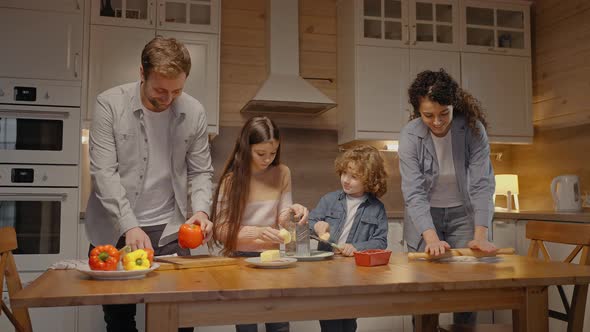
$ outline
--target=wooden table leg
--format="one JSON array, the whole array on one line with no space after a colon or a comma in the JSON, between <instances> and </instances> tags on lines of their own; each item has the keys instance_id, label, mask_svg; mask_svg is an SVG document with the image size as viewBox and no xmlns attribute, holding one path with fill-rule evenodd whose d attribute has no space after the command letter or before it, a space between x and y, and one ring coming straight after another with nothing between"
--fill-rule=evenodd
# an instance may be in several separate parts
<instances>
[{"instance_id":1,"label":"wooden table leg","mask_svg":"<svg viewBox=\"0 0 590 332\"><path fill-rule=\"evenodd\" d=\"M530 287L526 289L525 302L521 310L513 310L513 332L548 332L549 328L548 318L548 296L547 287Z\"/></svg>"},{"instance_id":2,"label":"wooden table leg","mask_svg":"<svg viewBox=\"0 0 590 332\"><path fill-rule=\"evenodd\" d=\"M416 332L436 332L438 328L438 323L439 314L425 314L423 315L414 315L414 319L415 329Z\"/></svg>"},{"instance_id":3,"label":"wooden table leg","mask_svg":"<svg viewBox=\"0 0 590 332\"><path fill-rule=\"evenodd\" d=\"M177 332L178 330L179 317L178 310L178 305L173 303L146 303L146 332Z\"/></svg>"}]
</instances>

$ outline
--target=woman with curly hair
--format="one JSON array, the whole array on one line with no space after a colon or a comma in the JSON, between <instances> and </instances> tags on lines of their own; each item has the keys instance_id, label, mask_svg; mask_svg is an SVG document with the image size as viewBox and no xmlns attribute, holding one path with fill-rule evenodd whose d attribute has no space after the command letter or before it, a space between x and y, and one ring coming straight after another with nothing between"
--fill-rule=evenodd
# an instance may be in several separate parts
<instances>
[{"instance_id":1,"label":"woman with curly hair","mask_svg":"<svg viewBox=\"0 0 590 332\"><path fill-rule=\"evenodd\" d=\"M468 247L487 252L496 252L496 247L488 241L488 229L493 216L493 196L495 188L494 174L489 156L490 149L486 132L487 125L484 113L478 101L469 93L461 89L451 76L442 69L438 71L424 71L419 73L409 89L409 100L413 107L412 119L402 130L398 153L403 195L405 202L404 237L410 252L423 251L432 255L440 255L450 248ZM473 324L476 317L474 313L454 313L455 324Z\"/></svg>"},{"instance_id":2,"label":"woman with curly hair","mask_svg":"<svg viewBox=\"0 0 590 332\"><path fill-rule=\"evenodd\" d=\"M385 194L387 190L386 177L384 162L377 149L371 146L361 145L345 152L335 162L335 169L341 180L342 189L324 195L320 200L316 208L309 213L309 221L310 229L320 237L338 244L339 248L333 250L345 256L353 256L354 252L369 249L385 249L387 245L388 223L384 205L378 198ZM341 331L348 332L356 331L357 324L355 318L332 320L320 320L321 332ZM318 245L318 250L331 251L331 247L321 241Z\"/></svg>"}]
</instances>

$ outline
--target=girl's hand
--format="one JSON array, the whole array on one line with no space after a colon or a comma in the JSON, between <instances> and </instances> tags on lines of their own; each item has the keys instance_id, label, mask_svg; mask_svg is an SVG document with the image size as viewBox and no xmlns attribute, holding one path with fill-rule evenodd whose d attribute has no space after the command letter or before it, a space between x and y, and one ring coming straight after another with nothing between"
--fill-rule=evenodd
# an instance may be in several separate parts
<instances>
[{"instance_id":1,"label":"girl's hand","mask_svg":"<svg viewBox=\"0 0 590 332\"><path fill-rule=\"evenodd\" d=\"M352 244L346 243L338 249L335 249L335 251L345 256L349 257L354 255L354 252L357 252L357 250Z\"/></svg>"},{"instance_id":2,"label":"girl's hand","mask_svg":"<svg viewBox=\"0 0 590 332\"><path fill-rule=\"evenodd\" d=\"M439 240L434 242L426 244L425 250L424 252L431 255L436 256L444 254L447 249L450 249L450 245L445 241L443 241Z\"/></svg>"},{"instance_id":3,"label":"girl's hand","mask_svg":"<svg viewBox=\"0 0 590 332\"><path fill-rule=\"evenodd\" d=\"M294 212L295 215L295 219L299 219L299 220L298 224L302 225L308 223L308 216L309 212L308 209L300 204L294 204L289 208Z\"/></svg>"},{"instance_id":4,"label":"girl's hand","mask_svg":"<svg viewBox=\"0 0 590 332\"><path fill-rule=\"evenodd\" d=\"M329 229L330 227L328 223L324 221L318 221L314 226L314 230L317 235L321 238L324 234L329 233Z\"/></svg>"},{"instance_id":5,"label":"girl's hand","mask_svg":"<svg viewBox=\"0 0 590 332\"><path fill-rule=\"evenodd\" d=\"M276 243L283 243L284 241L283 237L279 235L279 230L276 229L271 227L266 227L262 228L260 233L258 237L261 240L265 242Z\"/></svg>"},{"instance_id":6,"label":"girl's hand","mask_svg":"<svg viewBox=\"0 0 590 332\"><path fill-rule=\"evenodd\" d=\"M475 239L468 243L469 248L474 249L480 250L487 253L492 253L497 251L498 250L496 246L487 240Z\"/></svg>"}]
</instances>

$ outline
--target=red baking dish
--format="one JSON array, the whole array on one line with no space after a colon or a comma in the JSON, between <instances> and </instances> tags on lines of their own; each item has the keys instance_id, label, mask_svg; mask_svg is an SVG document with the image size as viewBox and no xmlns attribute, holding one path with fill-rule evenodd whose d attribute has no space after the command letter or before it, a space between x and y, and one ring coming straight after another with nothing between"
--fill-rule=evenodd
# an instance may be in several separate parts
<instances>
[{"instance_id":1,"label":"red baking dish","mask_svg":"<svg viewBox=\"0 0 590 332\"><path fill-rule=\"evenodd\" d=\"M390 250L370 249L372 250L367 250L356 252L354 254L356 264L360 266L373 266L384 265L388 264L392 251Z\"/></svg>"}]
</instances>

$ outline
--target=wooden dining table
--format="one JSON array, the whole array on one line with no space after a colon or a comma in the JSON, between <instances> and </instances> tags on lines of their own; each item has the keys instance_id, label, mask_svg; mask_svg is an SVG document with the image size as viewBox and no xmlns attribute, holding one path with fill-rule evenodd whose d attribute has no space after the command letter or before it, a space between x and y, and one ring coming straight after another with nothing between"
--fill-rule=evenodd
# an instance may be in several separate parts
<instances>
[{"instance_id":1,"label":"wooden dining table","mask_svg":"<svg viewBox=\"0 0 590 332\"><path fill-rule=\"evenodd\" d=\"M417 314L416 331L427 331L435 329L431 321L432 314L446 312L475 311L494 309L513 309L513 331L548 332L548 305L547 286L561 284L588 284L590 280L590 267L558 262L545 262L522 256L500 256L480 262L446 262L408 261L405 253L394 253L388 265L369 267L356 266L354 258L343 257L311 262L298 262L291 267L280 269L255 268L242 259L235 265L151 272L140 280L94 280L77 270L49 270L10 299L14 307L42 307L137 303L146 303L146 328L148 332L163 331L176 331L178 327L306 320L366 317Z\"/></svg>"}]
</instances>

